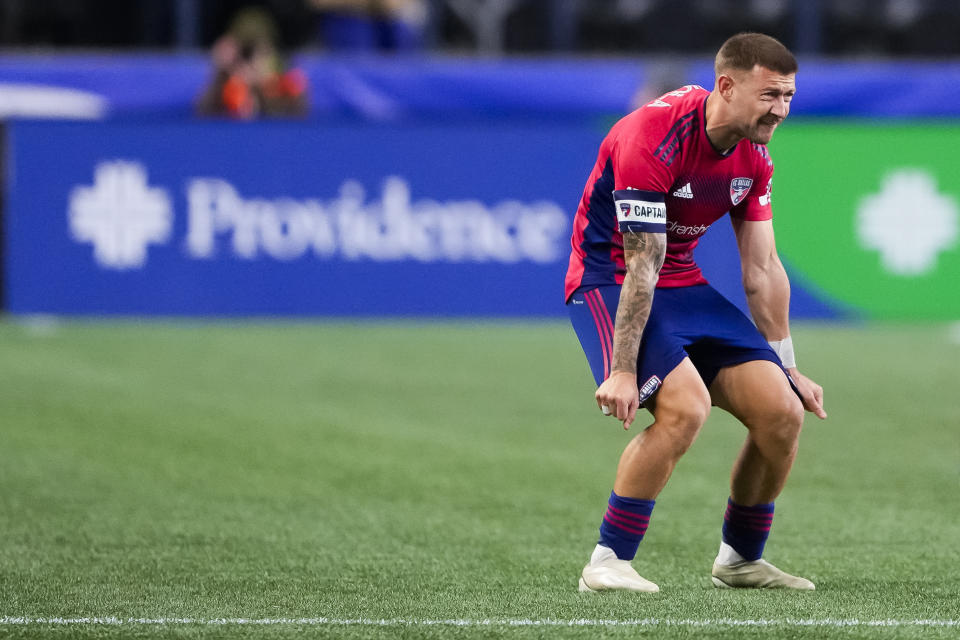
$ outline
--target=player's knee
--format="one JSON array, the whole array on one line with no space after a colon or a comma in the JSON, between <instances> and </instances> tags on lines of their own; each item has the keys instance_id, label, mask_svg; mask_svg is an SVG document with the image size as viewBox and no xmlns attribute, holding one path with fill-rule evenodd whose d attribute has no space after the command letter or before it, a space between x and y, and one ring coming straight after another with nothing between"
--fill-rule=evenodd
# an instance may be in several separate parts
<instances>
[{"instance_id":1,"label":"player's knee","mask_svg":"<svg viewBox=\"0 0 960 640\"><path fill-rule=\"evenodd\" d=\"M711 406L709 394L705 389L687 393L686 398L675 398L669 403L659 402L657 408L656 420L669 433L670 441L675 457L681 457L694 442L701 428L709 415Z\"/></svg>"},{"instance_id":2,"label":"player's knee","mask_svg":"<svg viewBox=\"0 0 960 640\"><path fill-rule=\"evenodd\" d=\"M778 421L782 426L784 437L796 440L799 436L804 420L804 409L801 401L795 394L791 393L785 400L780 408Z\"/></svg>"},{"instance_id":3,"label":"player's knee","mask_svg":"<svg viewBox=\"0 0 960 640\"><path fill-rule=\"evenodd\" d=\"M779 401L767 407L762 425L758 425L764 433L764 439L768 448L779 455L792 455L796 450L804 418L804 409L802 403L796 395L792 393L788 396L785 396Z\"/></svg>"}]
</instances>

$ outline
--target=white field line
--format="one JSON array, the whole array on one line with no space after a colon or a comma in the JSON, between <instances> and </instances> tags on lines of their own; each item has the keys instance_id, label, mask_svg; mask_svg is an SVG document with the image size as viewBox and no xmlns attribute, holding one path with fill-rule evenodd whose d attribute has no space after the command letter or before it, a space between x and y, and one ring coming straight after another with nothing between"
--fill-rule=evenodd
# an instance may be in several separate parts
<instances>
[{"instance_id":1,"label":"white field line","mask_svg":"<svg viewBox=\"0 0 960 640\"><path fill-rule=\"evenodd\" d=\"M368 626L391 627L445 626L458 627L815 627L835 628L849 627L960 627L960 619L790 619L738 619L728 618L706 619L665 619L651 618L620 620L610 619L482 619L329 618L325 617L305 618L192 618L161 617L155 618L87 617L27 617L8 616L0 618L0 626L34 626L51 625L74 626L250 626Z\"/></svg>"}]
</instances>

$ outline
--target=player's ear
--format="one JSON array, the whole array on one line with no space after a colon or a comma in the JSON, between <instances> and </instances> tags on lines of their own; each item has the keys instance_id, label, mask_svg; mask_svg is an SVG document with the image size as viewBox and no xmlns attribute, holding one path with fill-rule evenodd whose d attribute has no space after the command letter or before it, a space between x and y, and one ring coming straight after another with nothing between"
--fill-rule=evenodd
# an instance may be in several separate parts
<instances>
[{"instance_id":1,"label":"player's ear","mask_svg":"<svg viewBox=\"0 0 960 640\"><path fill-rule=\"evenodd\" d=\"M717 77L717 90L726 102L731 102L735 82L734 78L730 75L724 73Z\"/></svg>"}]
</instances>

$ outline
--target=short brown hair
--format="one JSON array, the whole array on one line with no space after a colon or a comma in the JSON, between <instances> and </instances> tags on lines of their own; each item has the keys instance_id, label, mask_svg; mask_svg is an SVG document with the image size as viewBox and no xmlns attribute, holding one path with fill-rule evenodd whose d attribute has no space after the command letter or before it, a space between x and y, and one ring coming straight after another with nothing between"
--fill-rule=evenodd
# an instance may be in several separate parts
<instances>
[{"instance_id":1,"label":"short brown hair","mask_svg":"<svg viewBox=\"0 0 960 640\"><path fill-rule=\"evenodd\" d=\"M782 74L789 74L796 73L798 66L794 55L780 42L774 38L760 33L744 32L731 37L723 44L717 54L715 61L715 70L718 75L727 70L734 69L749 71L757 65Z\"/></svg>"}]
</instances>

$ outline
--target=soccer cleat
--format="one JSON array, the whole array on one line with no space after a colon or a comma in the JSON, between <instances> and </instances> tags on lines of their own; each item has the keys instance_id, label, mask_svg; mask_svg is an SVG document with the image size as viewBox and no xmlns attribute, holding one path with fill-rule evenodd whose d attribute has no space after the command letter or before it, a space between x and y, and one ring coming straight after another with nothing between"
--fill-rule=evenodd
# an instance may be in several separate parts
<instances>
[{"instance_id":1,"label":"soccer cleat","mask_svg":"<svg viewBox=\"0 0 960 640\"><path fill-rule=\"evenodd\" d=\"M815 585L805 578L789 575L761 558L755 561L745 561L728 565L714 563L712 571L712 583L719 588L776 588L800 590L815 590Z\"/></svg>"},{"instance_id":2,"label":"soccer cleat","mask_svg":"<svg viewBox=\"0 0 960 640\"><path fill-rule=\"evenodd\" d=\"M612 549L598 544L588 564L584 567L579 582L579 592L594 592L614 590L654 593L659 591L659 586L641 577L634 569L629 561L618 559Z\"/></svg>"}]
</instances>

